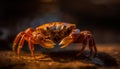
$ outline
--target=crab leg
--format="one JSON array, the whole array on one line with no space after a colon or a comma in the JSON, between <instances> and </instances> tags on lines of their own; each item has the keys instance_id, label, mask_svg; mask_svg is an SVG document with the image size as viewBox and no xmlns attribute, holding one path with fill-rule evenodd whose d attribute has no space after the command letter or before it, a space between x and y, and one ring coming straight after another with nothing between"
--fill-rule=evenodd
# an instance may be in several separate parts
<instances>
[{"instance_id":1,"label":"crab leg","mask_svg":"<svg viewBox=\"0 0 120 69\"><path fill-rule=\"evenodd\" d=\"M85 48L86 46L85 45L87 45L87 41L89 43L88 46L89 44L90 54L86 57L89 57L93 55L93 50L95 52L94 55L94 57L97 53L97 49L95 45L95 42L93 37L89 31L84 31L80 33L81 35L80 39L81 38L82 38L81 41L83 42L81 42L83 45L82 49L81 49L80 53L77 54L77 56L81 54Z\"/></svg>"},{"instance_id":2,"label":"crab leg","mask_svg":"<svg viewBox=\"0 0 120 69\"><path fill-rule=\"evenodd\" d=\"M86 44L82 44L82 48L78 54L76 55L78 56L82 54L86 46Z\"/></svg>"},{"instance_id":3,"label":"crab leg","mask_svg":"<svg viewBox=\"0 0 120 69\"><path fill-rule=\"evenodd\" d=\"M97 50L94 39L92 39L93 47L95 52L94 55L95 57L97 54Z\"/></svg>"},{"instance_id":4,"label":"crab leg","mask_svg":"<svg viewBox=\"0 0 120 69\"><path fill-rule=\"evenodd\" d=\"M31 55L34 56L34 47L31 41L33 39L29 38L28 42L29 48L31 52Z\"/></svg>"},{"instance_id":5,"label":"crab leg","mask_svg":"<svg viewBox=\"0 0 120 69\"><path fill-rule=\"evenodd\" d=\"M93 55L93 50L94 52L94 56L96 56L97 52L97 50L94 39L92 36L89 36L88 40L89 38L89 44L90 54L87 56L89 57Z\"/></svg>"},{"instance_id":6,"label":"crab leg","mask_svg":"<svg viewBox=\"0 0 120 69\"><path fill-rule=\"evenodd\" d=\"M18 42L23 34L23 32L20 32L15 39L12 46L12 50L15 51L15 48Z\"/></svg>"},{"instance_id":7,"label":"crab leg","mask_svg":"<svg viewBox=\"0 0 120 69\"><path fill-rule=\"evenodd\" d=\"M24 34L21 39L18 45L17 53L19 57L20 56L20 52L22 47L23 47L25 34Z\"/></svg>"},{"instance_id":8,"label":"crab leg","mask_svg":"<svg viewBox=\"0 0 120 69\"><path fill-rule=\"evenodd\" d=\"M93 52L93 39L89 39L89 43L90 55L89 53L88 57L92 56Z\"/></svg>"},{"instance_id":9,"label":"crab leg","mask_svg":"<svg viewBox=\"0 0 120 69\"><path fill-rule=\"evenodd\" d=\"M78 54L76 55L78 56L82 54L85 49L85 48L87 45L87 38L83 38L85 39L82 41L82 48Z\"/></svg>"}]
</instances>

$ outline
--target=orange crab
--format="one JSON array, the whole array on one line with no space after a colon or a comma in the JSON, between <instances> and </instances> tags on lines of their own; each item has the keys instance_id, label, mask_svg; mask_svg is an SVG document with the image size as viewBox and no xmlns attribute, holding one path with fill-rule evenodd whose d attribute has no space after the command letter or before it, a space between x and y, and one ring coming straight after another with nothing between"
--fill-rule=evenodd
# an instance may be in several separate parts
<instances>
[{"instance_id":1,"label":"orange crab","mask_svg":"<svg viewBox=\"0 0 120 69\"><path fill-rule=\"evenodd\" d=\"M15 50L15 48L18 43L17 53L20 57L20 53L22 46L23 48L24 41L27 41L28 43L29 48L31 52L31 55L34 56L34 44L39 44L43 47L48 48L55 48L53 47L57 44L55 43L60 43L58 44L62 47L59 48L63 48L68 46L69 44L74 43L82 43L82 48L78 54L76 55L81 55L85 49L85 48L87 44L88 43L90 51L90 54L88 55L89 57L93 55L93 52L95 56L97 52L97 48L96 48L94 39L92 35L89 31L81 31L78 29L77 29L75 24L73 24L62 22L49 22L51 23L47 23L37 27L36 29L29 28L24 31L19 33L16 37L13 43L13 44L12 48L14 52Z\"/></svg>"}]
</instances>

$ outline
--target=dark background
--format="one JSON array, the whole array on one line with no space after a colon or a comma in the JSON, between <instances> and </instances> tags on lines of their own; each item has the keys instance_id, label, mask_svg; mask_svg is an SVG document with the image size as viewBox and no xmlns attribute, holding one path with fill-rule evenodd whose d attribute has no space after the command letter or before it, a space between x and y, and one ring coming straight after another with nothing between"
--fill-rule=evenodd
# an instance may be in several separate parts
<instances>
[{"instance_id":1,"label":"dark background","mask_svg":"<svg viewBox=\"0 0 120 69\"><path fill-rule=\"evenodd\" d=\"M17 34L21 31L25 30L26 28L31 27L35 28L35 27L48 22L61 21L73 23L75 23L80 30L90 30L95 37L96 43L101 44L105 43L110 44L115 44L115 43L119 44L120 40L120 31L119 27L120 19L120 0L2 0L0 2L0 49L10 49L12 44L13 40Z\"/></svg>"}]
</instances>

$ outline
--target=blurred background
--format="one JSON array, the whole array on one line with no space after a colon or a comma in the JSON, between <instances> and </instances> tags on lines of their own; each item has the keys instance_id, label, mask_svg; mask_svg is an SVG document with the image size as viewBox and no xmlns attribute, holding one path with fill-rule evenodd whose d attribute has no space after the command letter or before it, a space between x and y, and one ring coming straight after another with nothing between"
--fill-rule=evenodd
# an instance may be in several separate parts
<instances>
[{"instance_id":1,"label":"blurred background","mask_svg":"<svg viewBox=\"0 0 120 69\"><path fill-rule=\"evenodd\" d=\"M62 21L62 22L75 23L80 30L87 30L91 31L95 38L97 44L119 44L120 40L120 31L119 27L120 19L120 0L1 0L0 3L0 50L12 49L11 48L11 47L13 40L15 37L19 32L24 30L29 27L33 27L34 28L45 23L49 22Z\"/></svg>"}]
</instances>

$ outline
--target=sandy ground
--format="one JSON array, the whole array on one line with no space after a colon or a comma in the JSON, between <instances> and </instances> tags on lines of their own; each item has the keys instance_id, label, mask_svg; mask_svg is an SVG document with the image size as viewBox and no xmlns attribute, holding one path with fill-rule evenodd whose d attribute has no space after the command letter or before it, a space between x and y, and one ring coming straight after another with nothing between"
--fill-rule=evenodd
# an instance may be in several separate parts
<instances>
[{"instance_id":1,"label":"sandy ground","mask_svg":"<svg viewBox=\"0 0 120 69\"><path fill-rule=\"evenodd\" d=\"M120 45L118 44L98 44L97 47L98 48L98 52L97 57L91 58L86 57L85 55L88 54L89 51L86 50L81 56L76 56L76 54L80 51L76 50L72 50L58 51L52 51L48 53L49 52L38 52L34 53L36 54L35 58L30 55L30 52L22 51L21 54L21 58L18 58L15 53L10 50L8 51L0 51L0 69L120 69Z\"/></svg>"}]
</instances>

